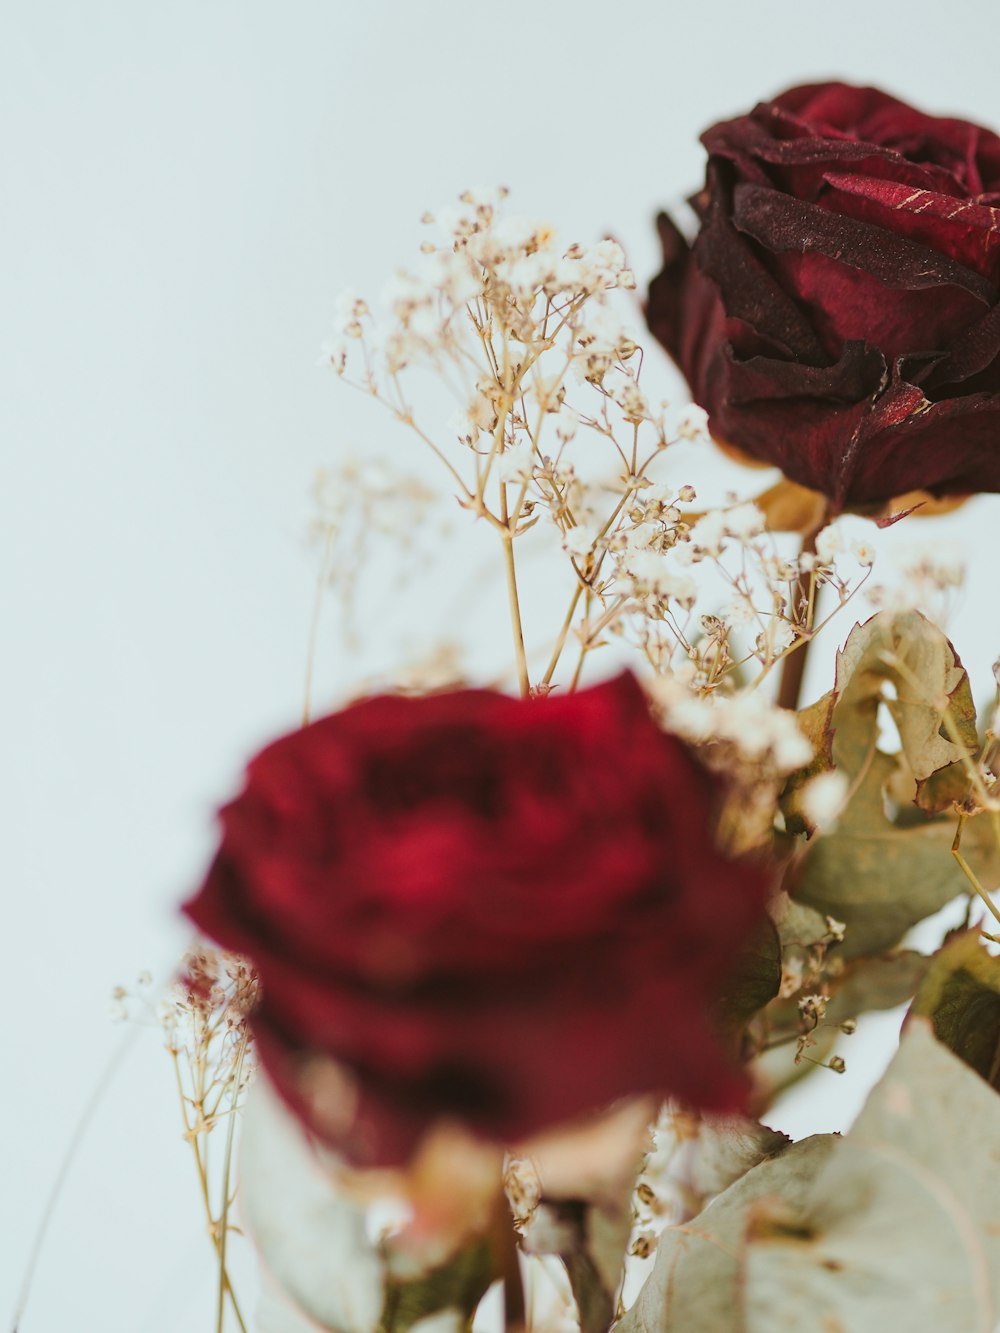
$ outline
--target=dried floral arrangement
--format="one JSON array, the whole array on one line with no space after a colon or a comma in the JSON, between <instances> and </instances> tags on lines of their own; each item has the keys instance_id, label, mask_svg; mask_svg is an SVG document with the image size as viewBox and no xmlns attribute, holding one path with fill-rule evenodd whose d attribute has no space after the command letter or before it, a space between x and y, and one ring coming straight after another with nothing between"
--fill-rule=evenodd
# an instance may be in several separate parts
<instances>
[{"instance_id":1,"label":"dried floral arrangement","mask_svg":"<svg viewBox=\"0 0 1000 1333\"><path fill-rule=\"evenodd\" d=\"M442 1333L462 1327L677 1333L794 1329L992 1330L1000 1315L1000 914L989 892L1000 882L996 698L977 714L966 669L939 623L962 570L934 549L934 508L1000 485L1000 137L962 121L929 117L875 90L828 84L795 89L705 133L709 164L693 241L661 217L664 264L645 305L649 327L686 373L696 404L677 413L645 396L642 348L615 301L636 284L617 242L562 246L550 227L511 213L503 190L471 191L427 222L421 265L392 279L380 318L362 295L344 294L328 359L336 374L438 458L444 492L496 537L496 597L507 601L512 647L494 689L470 686L447 659L277 740L250 763L242 792L222 811L219 854L185 910L207 940L187 957L164 1021L220 1277L214 1328ZM849 1132L793 1141L767 1127L769 1106L793 1082L843 1076L859 1015L910 1004L897 1053ZM324 478L320 496L326 550L359 551L352 523L368 503L402 532L432 497L398 473L364 464ZM784 480L707 509L674 462L676 440L710 440L733 454L782 468ZM525 634L523 538L537 528L564 562L566 594L540 643ZM844 514L917 527L924 549L902 582L882 584L868 540L845 537ZM258 1247L268 1285L253 1318L231 1286L226 1256L236 1213ZM908 930L958 898L966 919L931 955L905 946ZM829 621L826 693L801 707L802 662ZM418 406L432 380L458 404L453 420Z\"/></svg>"}]
</instances>

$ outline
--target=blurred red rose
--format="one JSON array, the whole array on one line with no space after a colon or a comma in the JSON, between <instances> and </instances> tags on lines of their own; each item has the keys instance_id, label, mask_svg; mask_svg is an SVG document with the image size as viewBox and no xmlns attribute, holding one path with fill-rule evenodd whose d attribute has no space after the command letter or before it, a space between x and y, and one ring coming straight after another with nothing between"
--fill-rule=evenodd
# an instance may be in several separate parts
<instances>
[{"instance_id":1,"label":"blurred red rose","mask_svg":"<svg viewBox=\"0 0 1000 1333\"><path fill-rule=\"evenodd\" d=\"M875 505L916 488L938 495L1000 490L1000 137L962 120L928 116L875 89L830 83L795 88L743 116L711 127L701 138L709 153L706 187L693 201L702 224L691 250L667 217L659 220L665 267L651 285L647 314L650 328L680 365L717 438L782 469L790 479L828 495L834 510Z\"/></svg>"},{"instance_id":2,"label":"blurred red rose","mask_svg":"<svg viewBox=\"0 0 1000 1333\"><path fill-rule=\"evenodd\" d=\"M714 1036L710 1011L739 947L761 918L766 885L761 870L725 859L712 845L713 781L680 742L658 729L635 678L627 675L578 694L523 701L486 691L368 699L277 741L250 763L244 792L222 811L222 844L205 883L185 911L209 936L249 957L259 970L263 998L253 1020L261 1060L287 1100L315 1131L363 1165L405 1162L426 1129L441 1117L460 1121L484 1137L508 1143L636 1092L671 1093L700 1108L729 1108L742 1102L745 1082Z\"/></svg>"}]
</instances>

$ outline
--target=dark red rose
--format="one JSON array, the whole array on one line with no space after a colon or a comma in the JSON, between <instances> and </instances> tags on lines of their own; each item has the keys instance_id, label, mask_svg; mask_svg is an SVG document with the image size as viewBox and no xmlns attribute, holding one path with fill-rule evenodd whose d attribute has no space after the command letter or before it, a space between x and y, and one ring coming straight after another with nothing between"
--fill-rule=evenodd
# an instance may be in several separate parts
<instances>
[{"instance_id":1,"label":"dark red rose","mask_svg":"<svg viewBox=\"0 0 1000 1333\"><path fill-rule=\"evenodd\" d=\"M647 315L651 329L682 367L696 400L709 411L712 434L829 497L834 509L872 506L917 488L938 495L1000 490L1000 137L962 120L928 116L875 89L829 83L796 88L742 116L710 128L702 138L709 154L706 186L694 201L702 226L691 250L668 218L659 219L665 267L651 285Z\"/></svg>"},{"instance_id":2,"label":"dark red rose","mask_svg":"<svg viewBox=\"0 0 1000 1333\"><path fill-rule=\"evenodd\" d=\"M660 731L634 678L627 675L574 695L522 701L485 691L368 699L277 741L251 762L244 792L221 812L222 844L204 885L184 910L202 930L257 965L263 995L253 1021L261 1059L290 1105L317 1131L361 1163L400 1164L434 1120L456 1118L482 1136L508 1143L636 1092L672 1093L697 1106L726 1109L742 1102L745 1083L714 1036L710 1009L746 936L761 918L765 887L761 870L724 859L711 842L715 784L680 741ZM330 1059L349 1074L350 1095L330 1114ZM317 1087L328 1104L316 1111Z\"/></svg>"}]
</instances>

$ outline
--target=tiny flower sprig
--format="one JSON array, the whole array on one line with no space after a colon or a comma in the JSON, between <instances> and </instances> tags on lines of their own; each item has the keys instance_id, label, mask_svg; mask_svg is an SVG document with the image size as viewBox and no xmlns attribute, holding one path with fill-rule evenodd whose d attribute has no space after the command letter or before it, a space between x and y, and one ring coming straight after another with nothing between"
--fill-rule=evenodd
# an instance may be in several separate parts
<instances>
[{"instance_id":1,"label":"tiny flower sprig","mask_svg":"<svg viewBox=\"0 0 1000 1333\"><path fill-rule=\"evenodd\" d=\"M171 994L160 1006L160 1017L173 1064L184 1126L184 1138L191 1145L210 1236L218 1261L216 1329L222 1333L227 1301L242 1333L247 1328L229 1277L226 1254L232 1201L233 1154L237 1116L255 1067L248 1019L258 997L257 973L244 958L199 944L186 953ZM217 1173L210 1164L209 1139L215 1126L226 1124L221 1166ZM213 1177L217 1174L218 1204L213 1204Z\"/></svg>"},{"instance_id":2,"label":"tiny flower sprig","mask_svg":"<svg viewBox=\"0 0 1000 1333\"><path fill-rule=\"evenodd\" d=\"M303 726L310 721L320 622L325 593L333 589L338 602L340 643L349 651L359 648L363 621L362 592L366 570L372 565L372 542L391 543L400 556L398 586L402 589L440 540L448 535L448 523L440 516L440 496L415 475L402 474L377 458L355 457L317 472L313 487L314 512L308 535L312 543L322 548L307 647L303 715Z\"/></svg>"},{"instance_id":3,"label":"tiny flower sprig","mask_svg":"<svg viewBox=\"0 0 1000 1333\"><path fill-rule=\"evenodd\" d=\"M754 689L791 653L802 649L855 595L867 581L874 558L870 548L856 542L849 553L834 525L820 532L816 549L796 556L783 553L759 505L730 496L724 506L697 517L682 517L676 505L663 505L662 488L651 485L638 499L610 542L616 561L615 585L619 592L619 632L636 643L658 675L682 681L695 695L706 695L752 670L749 686ZM835 601L824 617L817 616L819 594L826 587L835 594ZM681 501L695 498L687 486L679 494ZM849 559L854 567L845 575L844 566Z\"/></svg>"},{"instance_id":4,"label":"tiny flower sprig","mask_svg":"<svg viewBox=\"0 0 1000 1333\"><path fill-rule=\"evenodd\" d=\"M966 581L966 563L962 554L945 543L937 542L932 550L925 545L909 547L900 551L893 562L894 567L891 576L872 585L866 593L866 599L874 609L899 612L916 608L936 624L946 627L954 609L955 602Z\"/></svg>"},{"instance_id":5,"label":"tiny flower sprig","mask_svg":"<svg viewBox=\"0 0 1000 1333\"><path fill-rule=\"evenodd\" d=\"M565 650L572 641L578 653L569 688L578 685L588 654L616 635L639 650L659 676L681 676L694 693L710 693L751 663L757 682L818 632L817 595L825 585L836 589L838 610L868 577L870 551L854 552L862 576L846 578L836 563L843 547L792 558L782 557L758 507L735 500L704 515L690 512L696 493L690 484L670 485L657 476L660 457L674 441L704 437L707 418L693 406L668 423L667 404L651 405L641 385L642 352L612 306L613 293L636 285L620 246L611 240L559 250L551 226L504 213L505 189L465 192L456 207L422 219L440 234L422 245L423 268L398 273L385 292L389 320L377 323L366 299L347 291L338 300L335 338L324 353L338 375L382 404L423 441L447 468L462 506L495 528L502 541L517 677L522 692L549 690ZM554 526L573 573L573 592L544 669L529 678L513 544L544 516ZM446 429L419 422L410 394L410 372L429 368L447 387L457 410ZM711 567L716 579L700 578Z\"/></svg>"},{"instance_id":6,"label":"tiny flower sprig","mask_svg":"<svg viewBox=\"0 0 1000 1333\"><path fill-rule=\"evenodd\" d=\"M545 507L563 534L576 527L575 469L565 450L583 422L610 436L630 477L640 473L638 428L651 415L628 363L638 350L606 303L606 292L636 285L618 243L606 240L587 250L575 244L559 255L549 226L500 214L504 190L465 192L458 208L439 217L445 243L425 242L423 272L399 272L386 290L391 320L386 330L375 330L367 302L350 292L339 298L338 339L327 351L337 372L382 403L429 446L449 471L462 505L497 529L503 544L518 680L523 694L529 686L512 542L536 522L535 507ZM403 373L420 364L431 367L451 390L457 409L447 438L420 425L403 382ZM590 416L576 412L565 403L569 373L595 390L601 400ZM618 445L610 421L612 405L632 423L633 444L629 455ZM362 365L359 378L347 374L355 349ZM653 452L666 444L661 421ZM466 456L452 461L455 444Z\"/></svg>"}]
</instances>

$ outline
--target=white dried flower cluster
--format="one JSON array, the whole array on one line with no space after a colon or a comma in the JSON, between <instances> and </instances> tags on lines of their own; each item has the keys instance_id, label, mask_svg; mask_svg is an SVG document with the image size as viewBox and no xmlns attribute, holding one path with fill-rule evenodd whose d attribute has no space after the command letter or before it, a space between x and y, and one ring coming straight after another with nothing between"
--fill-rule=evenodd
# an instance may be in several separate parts
<instances>
[{"instance_id":1,"label":"white dried flower cluster","mask_svg":"<svg viewBox=\"0 0 1000 1333\"><path fill-rule=\"evenodd\" d=\"M732 497L720 508L694 514L695 488L660 475L672 442L707 438L707 414L694 404L668 417L667 403L651 403L642 385L640 348L614 307L614 293L635 286L623 252L615 240L561 247L550 224L504 213L505 190L466 191L455 206L423 218L430 230L419 269L398 272L384 293L388 316L379 324L364 296L343 293L336 310L337 339L328 354L335 369L417 434L447 468L461 505L499 532L512 567L515 541L544 518L557 529L559 546L573 567L573 596L563 631L541 679L530 680L516 604L512 615L520 687L547 690L567 643L577 651L576 680L586 655L616 635L640 651L658 676L673 678L695 696L729 691L741 667L749 667L756 683L820 629L817 601L832 589L840 607L868 577L873 554L858 545L849 577L840 570L846 554L836 525L823 530L815 553L785 556L758 505ZM408 396L408 368L417 364L432 368L453 397L455 412L441 429L419 420ZM783 768L782 742L770 737L776 767ZM759 743L752 727L743 748Z\"/></svg>"},{"instance_id":2,"label":"white dried flower cluster","mask_svg":"<svg viewBox=\"0 0 1000 1333\"><path fill-rule=\"evenodd\" d=\"M580 377L598 383L620 358L631 356L636 347L600 299L607 290L636 286L619 243L608 239L588 248L575 244L560 252L549 224L502 213L503 188L464 192L457 206L423 218L437 227L439 239L422 244L423 261L417 270L399 270L387 284L382 295L391 319L377 334L368 303L353 292L342 293L335 306L335 338L324 351L338 373L344 373L359 347L378 353L378 362L366 361L365 382L372 388L417 362L451 360L460 363L471 342L481 342L481 370L503 390L499 343L512 341L510 365L518 358L535 363L539 350L547 350L560 341L576 364ZM479 384L469 404L468 418L476 433L485 428L483 405L491 396L488 384ZM579 318L582 305L596 297L586 319Z\"/></svg>"},{"instance_id":3,"label":"white dried flower cluster","mask_svg":"<svg viewBox=\"0 0 1000 1333\"><path fill-rule=\"evenodd\" d=\"M241 1052L250 1042L248 1019L257 1001L258 985L256 973L247 960L238 955L213 949L206 945L195 945L184 955L178 977L169 995L160 1005L159 1015L170 1054L184 1057L190 1065L200 1065L210 1072L212 1083L220 1088L232 1079L237 1058L245 1065L241 1078L249 1077L251 1061L242 1059Z\"/></svg>"},{"instance_id":4,"label":"white dried flower cluster","mask_svg":"<svg viewBox=\"0 0 1000 1333\"><path fill-rule=\"evenodd\" d=\"M843 772L832 769L812 777L804 786L800 796L801 807L805 816L818 832L830 832L842 811L848 795L849 783Z\"/></svg>"},{"instance_id":5,"label":"white dried flower cluster","mask_svg":"<svg viewBox=\"0 0 1000 1333\"><path fill-rule=\"evenodd\" d=\"M413 531L420 523L426 509L436 502L437 494L415 475L402 475L384 459L356 456L347 459L339 468L319 470L315 479L313 491L316 507L314 532L342 526L350 514L363 511L365 528L376 534L389 537L404 545L411 540Z\"/></svg>"},{"instance_id":6,"label":"white dried flower cluster","mask_svg":"<svg viewBox=\"0 0 1000 1333\"><path fill-rule=\"evenodd\" d=\"M383 597L384 589L367 587L364 576L377 565L373 558L373 543L396 551L395 586L400 591L431 560L448 535L448 521L438 494L418 476L402 471L379 457L350 456L338 467L319 470L313 485L314 514L309 533L310 540L322 549L320 580L335 590L340 604L340 642L351 650L358 648L362 637L366 599Z\"/></svg>"},{"instance_id":7,"label":"white dried flower cluster","mask_svg":"<svg viewBox=\"0 0 1000 1333\"><path fill-rule=\"evenodd\" d=\"M527 1225L535 1214L542 1199L542 1187L536 1166L530 1158L511 1156L506 1161L503 1179L504 1190L510 1206L515 1226L521 1231Z\"/></svg>"},{"instance_id":8,"label":"white dried flower cluster","mask_svg":"<svg viewBox=\"0 0 1000 1333\"><path fill-rule=\"evenodd\" d=\"M735 502L689 519L679 506L694 498L693 488L684 485L674 498L661 485L638 491L625 519L603 542L616 560L616 577L597 590L619 595L621 619L638 610L641 620L626 626L658 673L678 676L694 693L712 692L734 668L753 661L766 672L819 628L814 615L820 590L827 586L835 592L838 608L864 583L870 563L853 554L861 574L846 577L838 563L844 548L827 540L822 554L784 555L767 529L765 513L753 502ZM699 565L712 570L712 579L700 577Z\"/></svg>"},{"instance_id":9,"label":"white dried flower cluster","mask_svg":"<svg viewBox=\"0 0 1000 1333\"><path fill-rule=\"evenodd\" d=\"M678 1148L691 1121L671 1103L664 1103L652 1128L653 1147L644 1159L633 1190L632 1201L633 1224L627 1251L626 1278L627 1285L637 1285L647 1274L661 1234L665 1227L681 1220L685 1209L673 1168Z\"/></svg>"},{"instance_id":10,"label":"white dried flower cluster","mask_svg":"<svg viewBox=\"0 0 1000 1333\"><path fill-rule=\"evenodd\" d=\"M728 694L719 692L706 696L695 695L674 677L655 682L654 694L669 729L696 745L721 744L729 746L744 761L771 776L785 776L807 765L813 757L812 745L799 728L796 714L773 705L760 692L749 690Z\"/></svg>"},{"instance_id":11,"label":"white dried flower cluster","mask_svg":"<svg viewBox=\"0 0 1000 1333\"><path fill-rule=\"evenodd\" d=\"M963 555L958 548L937 540L933 548L923 545L905 547L895 555L893 577L869 588L867 598L876 609L900 612L913 609L921 611L936 623L944 624L947 620L955 593L964 585L967 567Z\"/></svg>"},{"instance_id":12,"label":"white dried flower cluster","mask_svg":"<svg viewBox=\"0 0 1000 1333\"><path fill-rule=\"evenodd\" d=\"M138 1003L140 1010L144 1010L148 1014L154 1014L154 1007L151 1000L150 991L152 984L152 975L144 969L136 978L136 991L130 991L127 987L120 985L115 986L112 991L109 1006L109 1015L113 1022L125 1022L137 1018L138 1014L134 1006Z\"/></svg>"}]
</instances>

